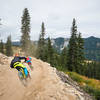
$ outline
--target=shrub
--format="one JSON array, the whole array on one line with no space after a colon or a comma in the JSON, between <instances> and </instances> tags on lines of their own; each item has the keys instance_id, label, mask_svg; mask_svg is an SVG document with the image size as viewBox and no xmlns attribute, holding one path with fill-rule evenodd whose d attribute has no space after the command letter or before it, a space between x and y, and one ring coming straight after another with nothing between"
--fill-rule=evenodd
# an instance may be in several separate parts
<instances>
[{"instance_id":1,"label":"shrub","mask_svg":"<svg viewBox=\"0 0 100 100\"><path fill-rule=\"evenodd\" d=\"M100 90L98 89L96 89L88 85L87 85L83 87L83 90L90 94L92 96L97 100L100 100Z\"/></svg>"}]
</instances>

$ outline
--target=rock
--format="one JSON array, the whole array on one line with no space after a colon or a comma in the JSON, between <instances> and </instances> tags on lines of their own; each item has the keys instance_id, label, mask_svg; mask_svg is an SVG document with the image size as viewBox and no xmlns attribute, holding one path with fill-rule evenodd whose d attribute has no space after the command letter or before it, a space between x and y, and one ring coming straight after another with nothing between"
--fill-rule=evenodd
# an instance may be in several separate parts
<instances>
[{"instance_id":1,"label":"rock","mask_svg":"<svg viewBox=\"0 0 100 100\"><path fill-rule=\"evenodd\" d=\"M91 96L83 91L84 90L80 89L79 85L74 81L67 75L62 72L58 71L56 71L56 73L64 83L66 83L73 87L74 88L69 90L70 92L74 92L74 93L78 98L78 100L93 100ZM65 85L66 87L68 86L66 85ZM73 91L73 89L74 89L74 90Z\"/></svg>"}]
</instances>

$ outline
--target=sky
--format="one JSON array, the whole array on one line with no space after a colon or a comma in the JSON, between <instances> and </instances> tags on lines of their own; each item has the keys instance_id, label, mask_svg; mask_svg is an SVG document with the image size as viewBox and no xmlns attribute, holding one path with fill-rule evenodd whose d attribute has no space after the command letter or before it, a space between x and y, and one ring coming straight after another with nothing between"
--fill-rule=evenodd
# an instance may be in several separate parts
<instances>
[{"instance_id":1,"label":"sky","mask_svg":"<svg viewBox=\"0 0 100 100\"><path fill-rule=\"evenodd\" d=\"M69 38L71 33L71 29L73 17L74 18L76 19L76 23L78 28L78 32L80 32L82 33L82 37L85 38L91 36L99 37L100 39L100 0L0 0L0 16L1 20L0 23L3 25L0 25L0 39L3 39L5 42L9 34L10 35L12 36L12 41L15 41L20 40L22 34L21 33L21 16L22 18L24 8L28 8L29 13L31 18L31 30L30 37L31 35L31 40L38 40L40 32L41 32L41 26L42 22L44 22L46 31L46 36L44 37L48 37L55 38L60 37Z\"/></svg>"}]
</instances>

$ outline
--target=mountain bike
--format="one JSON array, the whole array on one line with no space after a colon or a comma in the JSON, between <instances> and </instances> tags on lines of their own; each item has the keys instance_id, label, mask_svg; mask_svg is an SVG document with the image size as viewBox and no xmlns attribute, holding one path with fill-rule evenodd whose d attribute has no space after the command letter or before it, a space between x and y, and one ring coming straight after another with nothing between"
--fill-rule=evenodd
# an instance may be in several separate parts
<instances>
[{"instance_id":1,"label":"mountain bike","mask_svg":"<svg viewBox=\"0 0 100 100\"><path fill-rule=\"evenodd\" d=\"M27 78L30 78L31 79L29 72L28 71L28 75L26 76L23 68L19 68L21 69L18 71L18 76L20 80L23 84L25 87L27 84Z\"/></svg>"}]
</instances>

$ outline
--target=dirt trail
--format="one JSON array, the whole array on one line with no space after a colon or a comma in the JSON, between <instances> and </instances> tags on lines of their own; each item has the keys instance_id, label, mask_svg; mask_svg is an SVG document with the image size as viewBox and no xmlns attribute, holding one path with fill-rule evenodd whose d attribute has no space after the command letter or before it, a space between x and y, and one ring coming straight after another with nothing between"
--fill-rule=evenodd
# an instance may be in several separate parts
<instances>
[{"instance_id":1,"label":"dirt trail","mask_svg":"<svg viewBox=\"0 0 100 100\"><path fill-rule=\"evenodd\" d=\"M34 67L33 71L30 70L31 77L31 81L30 79L28 79L27 84L27 86L24 86L20 81L18 77L18 73L17 70L13 69L10 68L9 65L12 58L9 58L8 61L8 63L0 65L0 100L85 100L81 95L81 93L79 92L74 88L68 84L63 83L59 77L57 76L55 68L49 67L51 66L47 63L41 61L34 58L32 58L33 67Z\"/></svg>"}]
</instances>

